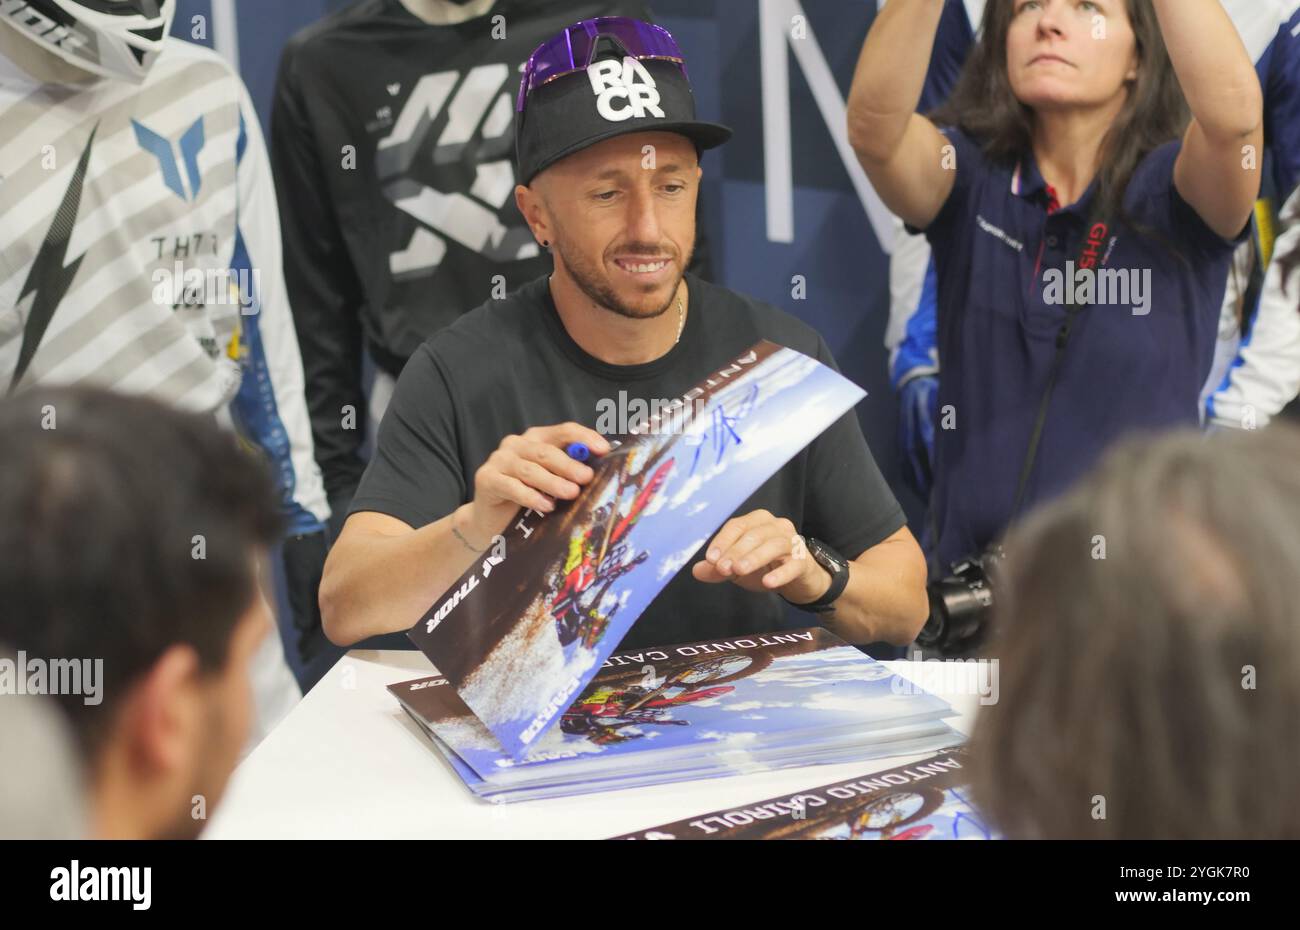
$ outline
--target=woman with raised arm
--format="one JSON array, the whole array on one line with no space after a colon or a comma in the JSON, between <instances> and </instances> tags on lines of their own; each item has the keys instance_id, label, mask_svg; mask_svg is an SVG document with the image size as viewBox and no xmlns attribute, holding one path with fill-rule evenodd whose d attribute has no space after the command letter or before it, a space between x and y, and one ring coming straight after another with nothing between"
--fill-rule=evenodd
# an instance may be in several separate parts
<instances>
[{"instance_id":1,"label":"woman with raised arm","mask_svg":"<svg viewBox=\"0 0 1300 930\"><path fill-rule=\"evenodd\" d=\"M877 16L862 50L847 108L850 142L887 206L932 242L938 275L938 344L942 363L932 512L935 532L932 574L993 545L1019 511L1058 493L1089 469L1104 449L1123 433L1199 422L1199 394L1211 365L1221 298L1234 246L1243 239L1260 185L1262 96L1254 68L1219 0L988 0L980 36L949 104L931 119L915 113L944 0L891 0Z\"/></svg>"}]
</instances>

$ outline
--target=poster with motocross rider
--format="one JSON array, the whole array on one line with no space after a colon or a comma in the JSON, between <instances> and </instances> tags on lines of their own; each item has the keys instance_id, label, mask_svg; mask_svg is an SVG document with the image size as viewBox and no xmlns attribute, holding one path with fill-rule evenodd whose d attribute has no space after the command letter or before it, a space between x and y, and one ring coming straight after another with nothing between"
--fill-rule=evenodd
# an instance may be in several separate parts
<instances>
[{"instance_id":1,"label":"poster with motocross rider","mask_svg":"<svg viewBox=\"0 0 1300 930\"><path fill-rule=\"evenodd\" d=\"M970 803L964 768L969 752L961 746L938 753L919 762L795 793L718 811L615 837L619 839L691 840L774 839L910 840L993 839L1001 838Z\"/></svg>"},{"instance_id":2,"label":"poster with motocross rider","mask_svg":"<svg viewBox=\"0 0 1300 930\"><path fill-rule=\"evenodd\" d=\"M574 501L560 501L549 516L522 508L493 547L435 602L408 634L511 756L518 758L568 707L654 597L738 508L768 478L865 395L855 384L804 354L763 340L627 433L611 439L612 451L590 463L596 475Z\"/></svg>"},{"instance_id":3,"label":"poster with motocross rider","mask_svg":"<svg viewBox=\"0 0 1300 930\"><path fill-rule=\"evenodd\" d=\"M389 689L475 794L501 801L579 793L826 761L859 761L866 758L931 751L961 739L941 718L952 713L948 703L915 687L899 687L900 680L883 665L819 627L716 641L706 641L611 655L594 678L520 761L511 757L441 676L389 685Z\"/></svg>"}]
</instances>

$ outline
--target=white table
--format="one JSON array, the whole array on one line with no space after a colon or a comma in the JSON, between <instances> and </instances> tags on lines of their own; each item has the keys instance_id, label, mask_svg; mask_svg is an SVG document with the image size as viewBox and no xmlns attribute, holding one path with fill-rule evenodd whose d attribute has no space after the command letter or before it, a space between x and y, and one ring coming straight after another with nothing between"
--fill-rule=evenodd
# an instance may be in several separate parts
<instances>
[{"instance_id":1,"label":"white table","mask_svg":"<svg viewBox=\"0 0 1300 930\"><path fill-rule=\"evenodd\" d=\"M723 808L757 801L917 761L925 755L902 756L856 763L816 766L504 805L480 801L470 793L401 710L385 685L434 673L430 662L418 651L354 650L346 655L239 766L204 835L213 838L604 838ZM953 727L967 734L979 703L972 666L964 684L954 682L956 690L928 689L948 700L960 716L947 719ZM886 662L896 673L917 681L919 662Z\"/></svg>"}]
</instances>

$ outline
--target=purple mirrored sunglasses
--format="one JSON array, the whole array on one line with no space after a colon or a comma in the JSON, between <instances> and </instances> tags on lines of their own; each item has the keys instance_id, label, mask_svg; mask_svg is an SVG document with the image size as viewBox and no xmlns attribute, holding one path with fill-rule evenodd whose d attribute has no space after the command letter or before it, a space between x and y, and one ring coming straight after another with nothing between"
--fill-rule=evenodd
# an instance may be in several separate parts
<instances>
[{"instance_id":1,"label":"purple mirrored sunglasses","mask_svg":"<svg viewBox=\"0 0 1300 930\"><path fill-rule=\"evenodd\" d=\"M516 112L523 113L530 92L557 78L586 69L591 63L601 40L612 40L629 56L639 60L663 60L675 63L687 75L684 57L672 35L661 27L628 17L599 17L575 23L542 44L532 53L525 66L516 103Z\"/></svg>"}]
</instances>

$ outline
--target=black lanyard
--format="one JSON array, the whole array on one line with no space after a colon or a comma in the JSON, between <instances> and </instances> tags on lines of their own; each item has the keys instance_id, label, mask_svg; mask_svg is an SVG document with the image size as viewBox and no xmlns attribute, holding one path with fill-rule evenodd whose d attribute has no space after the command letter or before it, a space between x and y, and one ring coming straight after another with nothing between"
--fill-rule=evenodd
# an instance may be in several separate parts
<instances>
[{"instance_id":1,"label":"black lanyard","mask_svg":"<svg viewBox=\"0 0 1300 930\"><path fill-rule=\"evenodd\" d=\"M1065 305L1066 316L1056 337L1056 351L1042 398L1037 413L1025 458L1021 469L1015 498L1008 525L1018 517L1036 460L1049 410L1050 402L1062 368L1066 346L1071 336L1076 318L1083 308L1070 298ZM1075 271L1085 266L1085 260L1091 255L1096 256L1090 270L1100 269L1102 255L1089 252L1091 231L1098 223L1090 211L1084 224ZM1098 252L1106 247L1105 236L1110 232L1107 225L1103 234L1103 241L1094 245ZM1073 298L1075 289L1072 282L1066 282L1065 293Z\"/></svg>"}]
</instances>

